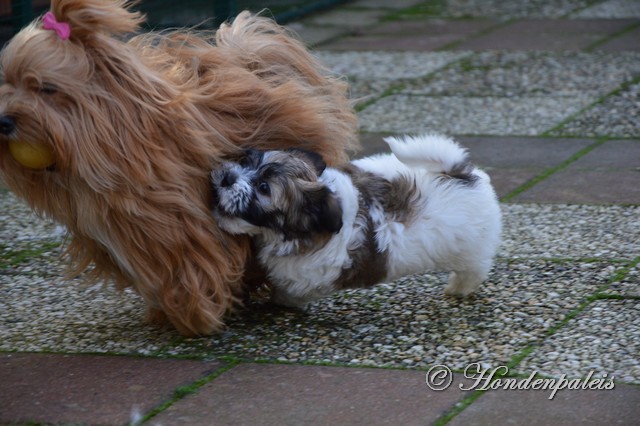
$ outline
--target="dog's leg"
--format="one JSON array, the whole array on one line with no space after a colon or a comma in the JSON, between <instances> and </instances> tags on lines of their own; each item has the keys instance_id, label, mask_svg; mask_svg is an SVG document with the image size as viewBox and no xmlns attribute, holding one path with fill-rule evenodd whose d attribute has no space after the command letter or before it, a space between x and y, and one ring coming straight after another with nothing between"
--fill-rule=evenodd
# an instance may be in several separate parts
<instances>
[{"instance_id":1,"label":"dog's leg","mask_svg":"<svg viewBox=\"0 0 640 426\"><path fill-rule=\"evenodd\" d=\"M488 270L484 269L475 269L463 271L455 271L450 273L448 284L444 290L445 294L453 296L464 297L469 295L477 290L480 285L486 278L488 274Z\"/></svg>"}]
</instances>

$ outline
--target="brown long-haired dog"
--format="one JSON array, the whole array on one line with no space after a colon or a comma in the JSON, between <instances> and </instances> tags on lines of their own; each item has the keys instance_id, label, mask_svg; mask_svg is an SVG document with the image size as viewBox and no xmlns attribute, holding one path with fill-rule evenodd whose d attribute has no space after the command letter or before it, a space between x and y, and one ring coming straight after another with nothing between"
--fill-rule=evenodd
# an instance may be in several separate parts
<instances>
[{"instance_id":1,"label":"brown long-haired dog","mask_svg":"<svg viewBox=\"0 0 640 426\"><path fill-rule=\"evenodd\" d=\"M22 30L4 48L0 60L3 85L0 89L0 175L14 192L27 201L34 210L67 226L72 238L67 251L74 262L73 273L89 269L94 279L114 280L118 288L133 286L149 306L150 320L168 320L184 335L206 335L222 329L225 315L237 302L249 249L248 240L222 233L207 210L211 196L208 181L209 171L224 158L250 146L266 150L299 146L320 152L330 165L346 160L345 150L356 147L356 118L346 95L346 83L331 77L301 44L269 19L243 12L229 25L223 25L213 36L184 31L142 34L125 41L125 35L136 31L144 17L128 8L124 0L52 0L51 11Z\"/></svg>"}]
</instances>

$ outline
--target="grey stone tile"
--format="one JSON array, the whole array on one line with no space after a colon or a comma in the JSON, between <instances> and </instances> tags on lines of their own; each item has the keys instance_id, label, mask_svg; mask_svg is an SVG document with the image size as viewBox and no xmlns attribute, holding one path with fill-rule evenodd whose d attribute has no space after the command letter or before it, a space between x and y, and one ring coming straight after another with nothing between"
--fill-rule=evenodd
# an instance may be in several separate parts
<instances>
[{"instance_id":1,"label":"grey stone tile","mask_svg":"<svg viewBox=\"0 0 640 426\"><path fill-rule=\"evenodd\" d=\"M525 424L533 426L562 425L587 425L598 426L607 424L626 425L635 425L640 415L639 406L636 402L640 399L640 387L635 386L615 385L614 389L572 390L565 389L557 392L551 401L549 397L552 391L546 390L495 390L487 392L452 420L448 425L506 425ZM592 382L594 387L598 386L599 382ZM514 407L508 410L504 407Z\"/></svg>"},{"instance_id":2,"label":"grey stone tile","mask_svg":"<svg viewBox=\"0 0 640 426\"><path fill-rule=\"evenodd\" d=\"M496 25L498 21L486 19L457 21L424 19L426 20L417 20L390 21L362 31L357 34L337 40L331 43L323 45L323 48L331 50L354 50L419 51L433 51L444 47L449 44L464 40L474 34Z\"/></svg>"},{"instance_id":3,"label":"grey stone tile","mask_svg":"<svg viewBox=\"0 0 640 426\"><path fill-rule=\"evenodd\" d=\"M640 204L640 141L629 140L625 141L609 141L593 150L563 170L555 173L535 186L516 197L513 201L534 202L617 204L615 203Z\"/></svg>"},{"instance_id":4,"label":"grey stone tile","mask_svg":"<svg viewBox=\"0 0 640 426\"><path fill-rule=\"evenodd\" d=\"M520 18L524 17L533 18L560 18L589 5L589 0L562 0L558 1L538 0L518 1L504 0L461 1L455 0L447 0L436 2L425 2L413 8L409 9L407 13L398 15L399 18L433 17L434 16L452 18L469 18L486 17L504 19Z\"/></svg>"},{"instance_id":5,"label":"grey stone tile","mask_svg":"<svg viewBox=\"0 0 640 426\"><path fill-rule=\"evenodd\" d=\"M462 37L454 34L439 34L431 36L419 35L364 35L344 37L326 44L322 45L322 48L334 51L398 51L425 52L434 51L443 47L448 44L459 41Z\"/></svg>"},{"instance_id":6,"label":"grey stone tile","mask_svg":"<svg viewBox=\"0 0 640 426\"><path fill-rule=\"evenodd\" d=\"M315 14L310 17L303 20L302 22L308 25L325 26L336 26L345 27L353 29L357 29L370 26L377 23L387 12L380 10L363 10L338 8Z\"/></svg>"},{"instance_id":7,"label":"grey stone tile","mask_svg":"<svg viewBox=\"0 0 640 426\"><path fill-rule=\"evenodd\" d=\"M387 0L357 0L349 2L349 6L360 8L371 8L402 9L411 7L416 5L422 3L422 0L397 0L390 2Z\"/></svg>"},{"instance_id":8,"label":"grey stone tile","mask_svg":"<svg viewBox=\"0 0 640 426\"><path fill-rule=\"evenodd\" d=\"M606 136L619 137L640 137L640 82L630 86L621 92L613 95L585 111L558 129L553 131L554 135Z\"/></svg>"},{"instance_id":9,"label":"grey stone tile","mask_svg":"<svg viewBox=\"0 0 640 426\"><path fill-rule=\"evenodd\" d=\"M640 28L639 28L620 36L612 39L603 44L598 46L595 50L599 51L612 52L640 51Z\"/></svg>"},{"instance_id":10,"label":"grey stone tile","mask_svg":"<svg viewBox=\"0 0 640 426\"><path fill-rule=\"evenodd\" d=\"M474 38L458 45L455 49L470 50L506 50L529 51L550 51L581 50L613 34L622 30L636 21L628 19L610 20L574 20L558 19L554 20L524 19L497 29L485 35Z\"/></svg>"},{"instance_id":11,"label":"grey stone tile","mask_svg":"<svg viewBox=\"0 0 640 426\"><path fill-rule=\"evenodd\" d=\"M463 97L457 96L443 97L414 96L401 94L382 98L359 113L361 130L369 132L384 132L400 134L411 133L432 132L467 135L538 135L553 127L563 119L579 111L590 103L591 99L585 98L515 97L511 98L489 97Z\"/></svg>"},{"instance_id":12,"label":"grey stone tile","mask_svg":"<svg viewBox=\"0 0 640 426\"><path fill-rule=\"evenodd\" d=\"M599 2L590 7L589 7L571 15L571 17L578 18L598 18L602 19L613 18L640 18L640 4L635 0L608 0L603 2Z\"/></svg>"},{"instance_id":13,"label":"grey stone tile","mask_svg":"<svg viewBox=\"0 0 640 426\"><path fill-rule=\"evenodd\" d=\"M542 169L557 166L568 159L579 151L594 143L594 139L514 137L510 136L497 136L493 137L477 136L462 136L455 139L468 149L472 161L478 165L499 168L531 168Z\"/></svg>"},{"instance_id":14,"label":"grey stone tile","mask_svg":"<svg viewBox=\"0 0 640 426\"><path fill-rule=\"evenodd\" d=\"M325 43L338 37L343 36L349 33L349 30L341 27L316 26L306 25L299 22L288 24L287 28L291 31L308 46L316 46Z\"/></svg>"},{"instance_id":15,"label":"grey stone tile","mask_svg":"<svg viewBox=\"0 0 640 426\"><path fill-rule=\"evenodd\" d=\"M95 356L24 354L1 354L0 362L0 424L29 423L66 424L128 424L136 414L143 414L172 397L175 389L189 384L217 370L222 364L215 362L207 362Z\"/></svg>"},{"instance_id":16,"label":"grey stone tile","mask_svg":"<svg viewBox=\"0 0 640 426\"><path fill-rule=\"evenodd\" d=\"M640 314L640 301L632 299L630 300L599 300L594 302L550 337L538 348L518 365L518 370L525 372L532 371L556 377L563 374L569 377L584 377L592 370L595 375L613 377L616 382L640 383L640 360L637 355L640 351L640 325L637 320Z\"/></svg>"},{"instance_id":17,"label":"grey stone tile","mask_svg":"<svg viewBox=\"0 0 640 426\"><path fill-rule=\"evenodd\" d=\"M446 96L460 95L465 96L518 96L573 97L583 98L587 96L596 99L611 92L640 74L640 54L632 52L614 54L573 52L483 52L469 55L427 79L416 79L405 83L404 93Z\"/></svg>"},{"instance_id":18,"label":"grey stone tile","mask_svg":"<svg viewBox=\"0 0 640 426\"><path fill-rule=\"evenodd\" d=\"M454 388L440 392L432 391L425 385L425 372L311 366L244 364L236 367L205 386L196 394L187 397L173 405L152 420L161 424L182 424L197 425L224 424L249 424L276 425L377 424L421 425L432 422L452 408L463 396L463 392Z\"/></svg>"},{"instance_id":19,"label":"grey stone tile","mask_svg":"<svg viewBox=\"0 0 640 426\"><path fill-rule=\"evenodd\" d=\"M568 168L571 170L631 170L640 171L640 140L609 140L594 149L579 159Z\"/></svg>"},{"instance_id":20,"label":"grey stone tile","mask_svg":"<svg viewBox=\"0 0 640 426\"><path fill-rule=\"evenodd\" d=\"M636 171L589 171L567 169L556 173L509 201L516 202L553 203L611 204L640 204L640 173Z\"/></svg>"}]
</instances>

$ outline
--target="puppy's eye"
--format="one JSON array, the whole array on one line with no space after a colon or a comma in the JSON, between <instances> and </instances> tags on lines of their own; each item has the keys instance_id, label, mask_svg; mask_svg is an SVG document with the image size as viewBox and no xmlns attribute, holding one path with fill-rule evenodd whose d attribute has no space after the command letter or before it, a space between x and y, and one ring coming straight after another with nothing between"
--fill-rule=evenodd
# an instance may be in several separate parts
<instances>
[{"instance_id":1,"label":"puppy's eye","mask_svg":"<svg viewBox=\"0 0 640 426\"><path fill-rule=\"evenodd\" d=\"M263 182L260 183L257 188L258 192L263 195L268 196L270 195L270 188L268 183L263 181Z\"/></svg>"},{"instance_id":2,"label":"puppy's eye","mask_svg":"<svg viewBox=\"0 0 640 426\"><path fill-rule=\"evenodd\" d=\"M40 93L47 95L51 95L57 93L58 91L58 87L52 84L48 83L43 83L39 89Z\"/></svg>"}]
</instances>

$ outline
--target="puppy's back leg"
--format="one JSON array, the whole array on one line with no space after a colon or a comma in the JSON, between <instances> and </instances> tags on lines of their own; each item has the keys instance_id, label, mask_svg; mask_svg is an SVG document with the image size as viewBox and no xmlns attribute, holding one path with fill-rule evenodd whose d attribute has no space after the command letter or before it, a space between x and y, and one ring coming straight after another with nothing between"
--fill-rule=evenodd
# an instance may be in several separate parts
<instances>
[{"instance_id":1,"label":"puppy's back leg","mask_svg":"<svg viewBox=\"0 0 640 426\"><path fill-rule=\"evenodd\" d=\"M444 290L445 294L453 296L464 297L476 291L480 285L487 277L490 268L484 267L477 267L479 268L462 271L455 271L450 273L448 284Z\"/></svg>"}]
</instances>

